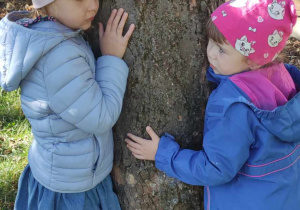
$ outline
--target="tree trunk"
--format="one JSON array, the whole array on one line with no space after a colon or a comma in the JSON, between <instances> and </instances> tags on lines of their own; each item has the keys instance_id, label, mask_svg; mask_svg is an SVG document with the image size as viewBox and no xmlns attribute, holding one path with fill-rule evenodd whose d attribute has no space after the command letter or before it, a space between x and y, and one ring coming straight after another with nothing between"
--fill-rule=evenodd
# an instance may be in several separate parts
<instances>
[{"instance_id":1,"label":"tree trunk","mask_svg":"<svg viewBox=\"0 0 300 210\"><path fill-rule=\"evenodd\" d=\"M136 28L124 58L130 69L130 73L122 113L114 129L115 153L113 175L115 190L119 197L122 209L181 209L203 209L203 187L191 186L172 178L167 177L164 173L156 169L153 162L136 160L127 148L124 140L129 132L148 138L145 131L146 125L151 125L156 132L161 135L164 131L172 134L181 147L197 150L201 149L205 106L211 89L207 82L205 77L207 65L206 52L207 39L205 29L206 22L211 12L222 0L209 0L203 1L193 0L101 0L99 14L92 28L88 33L88 37L97 58L100 54L98 39L98 20L106 23L112 9L122 7L130 14L127 26L131 23L136 23Z\"/></svg>"}]
</instances>

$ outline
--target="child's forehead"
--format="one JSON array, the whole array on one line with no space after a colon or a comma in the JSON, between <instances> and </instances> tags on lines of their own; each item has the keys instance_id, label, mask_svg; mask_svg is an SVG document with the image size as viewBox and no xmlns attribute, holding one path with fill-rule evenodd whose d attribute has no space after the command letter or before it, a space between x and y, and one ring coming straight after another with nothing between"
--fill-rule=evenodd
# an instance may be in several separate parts
<instances>
[{"instance_id":1,"label":"child's forehead","mask_svg":"<svg viewBox=\"0 0 300 210\"><path fill-rule=\"evenodd\" d=\"M217 45L224 48L229 49L234 49L234 48L226 39L225 41L221 43L217 42L212 39L209 39Z\"/></svg>"}]
</instances>

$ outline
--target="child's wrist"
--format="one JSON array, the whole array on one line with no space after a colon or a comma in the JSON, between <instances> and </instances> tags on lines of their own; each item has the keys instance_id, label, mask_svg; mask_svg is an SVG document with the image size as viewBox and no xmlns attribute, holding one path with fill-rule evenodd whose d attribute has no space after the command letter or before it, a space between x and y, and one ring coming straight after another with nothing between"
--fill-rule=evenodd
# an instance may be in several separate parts
<instances>
[{"instance_id":1,"label":"child's wrist","mask_svg":"<svg viewBox=\"0 0 300 210\"><path fill-rule=\"evenodd\" d=\"M103 53L102 56L112 56L117 57L121 59L123 58L123 56L115 54L109 53Z\"/></svg>"}]
</instances>

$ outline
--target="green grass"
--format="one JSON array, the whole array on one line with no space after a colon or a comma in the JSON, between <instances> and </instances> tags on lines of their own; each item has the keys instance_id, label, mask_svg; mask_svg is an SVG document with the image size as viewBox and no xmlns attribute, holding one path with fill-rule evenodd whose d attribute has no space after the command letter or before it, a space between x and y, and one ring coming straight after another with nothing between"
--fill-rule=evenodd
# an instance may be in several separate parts
<instances>
[{"instance_id":1,"label":"green grass","mask_svg":"<svg viewBox=\"0 0 300 210\"><path fill-rule=\"evenodd\" d=\"M13 206L17 190L18 179L25 166L27 163L27 154L32 137L30 129L30 125L23 114L20 105L20 90L14 91L9 93L4 91L0 88L0 209L3 210L13 209Z\"/></svg>"}]
</instances>

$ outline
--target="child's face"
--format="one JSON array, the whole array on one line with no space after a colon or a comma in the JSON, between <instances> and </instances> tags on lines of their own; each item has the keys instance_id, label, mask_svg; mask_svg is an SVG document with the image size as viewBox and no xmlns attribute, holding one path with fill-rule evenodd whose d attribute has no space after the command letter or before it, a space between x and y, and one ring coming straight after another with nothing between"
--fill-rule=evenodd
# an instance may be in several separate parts
<instances>
[{"instance_id":1,"label":"child's face","mask_svg":"<svg viewBox=\"0 0 300 210\"><path fill-rule=\"evenodd\" d=\"M72 29L81 29L85 30L89 28L93 19L97 12L99 7L99 0L57 0L50 4L47 8L48 14L54 17L60 22L66 26Z\"/></svg>"},{"instance_id":2,"label":"child's face","mask_svg":"<svg viewBox=\"0 0 300 210\"><path fill-rule=\"evenodd\" d=\"M212 40L210 38L207 48L207 54L210 65L212 68L215 74L226 75L230 75L238 73L249 69L249 65L245 62L245 57L229 44L225 43L221 45L216 43Z\"/></svg>"}]
</instances>

